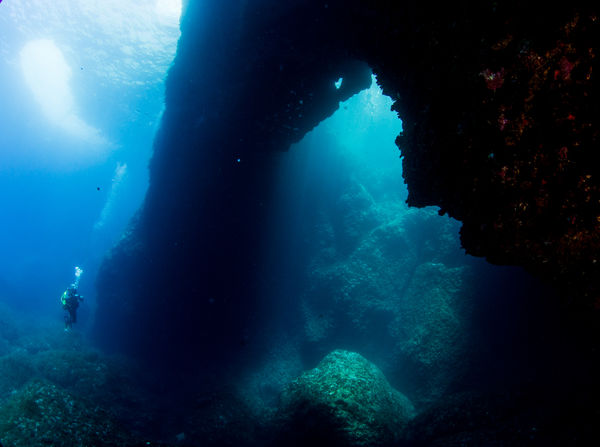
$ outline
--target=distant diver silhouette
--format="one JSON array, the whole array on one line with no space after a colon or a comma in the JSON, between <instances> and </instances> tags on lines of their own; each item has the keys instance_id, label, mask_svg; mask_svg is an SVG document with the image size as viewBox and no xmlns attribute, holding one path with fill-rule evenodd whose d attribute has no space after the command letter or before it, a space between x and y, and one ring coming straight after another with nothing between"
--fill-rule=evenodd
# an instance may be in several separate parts
<instances>
[{"instance_id":1,"label":"distant diver silhouette","mask_svg":"<svg viewBox=\"0 0 600 447\"><path fill-rule=\"evenodd\" d=\"M69 331L74 323L77 321L77 310L81 301L83 301L83 297L77 293L80 277L83 271L79 267L75 267L75 282L70 285L63 293L60 299L62 307L65 312L64 318L65 324L65 331Z\"/></svg>"}]
</instances>

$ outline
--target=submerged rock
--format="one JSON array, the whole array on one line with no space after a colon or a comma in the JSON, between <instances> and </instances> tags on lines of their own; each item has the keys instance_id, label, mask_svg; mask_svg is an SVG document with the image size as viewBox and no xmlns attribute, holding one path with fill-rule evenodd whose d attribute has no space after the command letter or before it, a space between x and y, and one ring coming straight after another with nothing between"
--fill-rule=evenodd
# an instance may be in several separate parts
<instances>
[{"instance_id":1,"label":"submerged rock","mask_svg":"<svg viewBox=\"0 0 600 447\"><path fill-rule=\"evenodd\" d=\"M325 352L341 344L364 353L374 360L388 375L392 373L403 388L411 390L413 402L427 402L440 396L468 370L467 353L472 341L468 321L472 311L473 293L471 283L472 273L469 266L462 263L462 253L458 250L457 223L439 216L434 211L406 210L399 218L391 218L399 205L393 201L372 205L385 222L368 229L348 254L333 250L333 242L315 253L308 274L308 285L301 304L305 335L312 353ZM325 228L328 223L324 221L320 224Z\"/></svg>"},{"instance_id":2,"label":"submerged rock","mask_svg":"<svg viewBox=\"0 0 600 447\"><path fill-rule=\"evenodd\" d=\"M35 368L30 357L22 352L16 352L12 354L0 357L0 404L35 375Z\"/></svg>"},{"instance_id":3,"label":"submerged rock","mask_svg":"<svg viewBox=\"0 0 600 447\"><path fill-rule=\"evenodd\" d=\"M20 334L19 331L18 324L14 322L14 317L12 313L4 303L0 302L0 356L6 355L12 351L13 345Z\"/></svg>"},{"instance_id":4,"label":"submerged rock","mask_svg":"<svg viewBox=\"0 0 600 447\"><path fill-rule=\"evenodd\" d=\"M4 444L16 447L27 446L103 446L118 445L123 446L134 445L133 439L115 423L107 412L94 405L88 405L83 401L52 384L41 380L34 380L20 391L14 394L6 404L0 408L0 436Z\"/></svg>"},{"instance_id":5,"label":"submerged rock","mask_svg":"<svg viewBox=\"0 0 600 447\"><path fill-rule=\"evenodd\" d=\"M468 282L472 277L468 266L449 267L441 263L429 262L416 267L403 295L402 299L396 300L393 319L390 323L388 329L395 342L393 353L396 357L394 372L400 366L409 372L410 377L404 377L405 382L411 384L411 390L419 394L422 401L433 400L440 397L447 389L460 382L469 369L468 357L474 341L473 336L469 331L469 317L472 312L473 293Z\"/></svg>"},{"instance_id":6,"label":"submerged rock","mask_svg":"<svg viewBox=\"0 0 600 447\"><path fill-rule=\"evenodd\" d=\"M396 441L409 420L414 416L415 410L409 399L391 386L379 368L357 353L341 350L336 350L327 355L315 368L304 373L290 384L282 395L282 424L283 428L282 445L377 446L390 444Z\"/></svg>"},{"instance_id":7,"label":"submerged rock","mask_svg":"<svg viewBox=\"0 0 600 447\"><path fill-rule=\"evenodd\" d=\"M6 321L15 322L18 332L1 327L0 334L13 333L18 335L10 340L9 353L4 355L0 351L0 442L6 447L49 445L89 446L94 445L124 445L125 433L136 438L137 445L143 445L148 435L156 439L158 430L156 420L149 417L157 414L155 399L148 398L148 389L142 385L141 375L136 365L126 359L107 356L91 348L77 331L65 333L61 325L44 320L27 320L9 310L4 312L0 303L0 325ZM118 429L112 421L118 421Z\"/></svg>"}]
</instances>

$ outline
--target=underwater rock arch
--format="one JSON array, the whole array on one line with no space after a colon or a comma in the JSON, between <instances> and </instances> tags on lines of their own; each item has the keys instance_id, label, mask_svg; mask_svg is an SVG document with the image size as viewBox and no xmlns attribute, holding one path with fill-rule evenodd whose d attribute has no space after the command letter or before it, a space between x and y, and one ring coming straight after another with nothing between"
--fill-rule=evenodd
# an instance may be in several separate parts
<instances>
[{"instance_id":1,"label":"underwater rock arch","mask_svg":"<svg viewBox=\"0 0 600 447\"><path fill-rule=\"evenodd\" d=\"M539 2L467 2L443 6L426 2L346 1L254 1L252 7L240 0L228 2L186 2L177 57L168 77L164 121L155 141L149 189L144 204L123 240L110 252L99 273L96 333L104 343L149 358L181 360L180 344L193 340L194 349L217 362L234 354L245 334L248 317L261 307L257 289L262 267L256 258L267 216L274 151L285 150L338 108L339 102L369 85L371 69L403 120L405 132L396 140L403 157L403 174L409 189L408 204L419 207L433 205L463 222L462 243L467 252L495 263L521 265L564 289L588 307L597 303L600 287L598 254L600 222L598 174L592 153L598 142L596 99L593 72L597 64L591 42L598 33L598 19L591 7L563 6L549 10ZM333 84L340 76L345 80L339 90ZM232 14L239 6L243 16Z\"/></svg>"}]
</instances>

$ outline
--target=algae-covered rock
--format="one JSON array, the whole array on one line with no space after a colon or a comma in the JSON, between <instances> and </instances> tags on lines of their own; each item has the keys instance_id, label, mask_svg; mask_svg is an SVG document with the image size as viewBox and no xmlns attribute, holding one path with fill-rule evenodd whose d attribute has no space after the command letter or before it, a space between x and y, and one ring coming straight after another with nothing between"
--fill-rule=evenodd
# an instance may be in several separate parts
<instances>
[{"instance_id":1,"label":"algae-covered rock","mask_svg":"<svg viewBox=\"0 0 600 447\"><path fill-rule=\"evenodd\" d=\"M195 394L189 393L187 399L188 405L185 412L173 425L179 427L180 432L167 437L167 440L173 442L177 445L211 447L245 447L264 446L268 444L262 436L270 437L270 433L262 433L260 424L252 410L243 399L230 389L222 388L203 393Z\"/></svg>"},{"instance_id":2,"label":"algae-covered rock","mask_svg":"<svg viewBox=\"0 0 600 447\"><path fill-rule=\"evenodd\" d=\"M457 236L458 226L456 222L439 216L432 210L407 210L397 218L392 216L398 204L391 202L372 205L378 208L377 215L385 217L384 222L370 229L348 254L331 253L330 246L318 251L312 261L308 274L308 285L300 306L307 341L313 344L312 349L326 352L351 339L353 344L349 348L361 351L377 362L388 375L393 374L405 389L410 389L414 403L430 401L445 392L468 370L466 355L470 342L468 322L472 307L473 295L470 285L471 272L469 266L463 264Z\"/></svg>"},{"instance_id":3,"label":"algae-covered rock","mask_svg":"<svg viewBox=\"0 0 600 447\"><path fill-rule=\"evenodd\" d=\"M107 412L94 405L90 405L54 385L44 381L35 380L11 397L9 401L0 408L0 437L4 445L13 447L60 446L122 446L133 445L132 439L115 423Z\"/></svg>"},{"instance_id":4,"label":"algae-covered rock","mask_svg":"<svg viewBox=\"0 0 600 447\"><path fill-rule=\"evenodd\" d=\"M467 266L449 267L440 263L428 262L420 265L416 268L401 300L396 300L394 318L390 323L388 329L395 342L393 351L399 360L398 363L412 370L411 389L416 389L429 399L434 399L441 395L467 372L469 366L466 358L471 341L469 331L468 318L472 308L472 297L466 284L471 275Z\"/></svg>"},{"instance_id":5,"label":"algae-covered rock","mask_svg":"<svg viewBox=\"0 0 600 447\"><path fill-rule=\"evenodd\" d=\"M101 357L97 352L89 350L83 351L71 351L54 350L42 352L33 357L39 376L44 378L49 381L79 395L89 398L100 393L106 393L105 385L107 381L108 369L105 359Z\"/></svg>"},{"instance_id":6,"label":"algae-covered rock","mask_svg":"<svg viewBox=\"0 0 600 447\"><path fill-rule=\"evenodd\" d=\"M52 350L41 352L33 356L31 360L36 370L36 377L41 378L80 398L93 402L100 407L108 410L124 425L135 431L143 431L143 426L150 427L153 423L149 420L151 412L156 410L156 406L145 394L146 390L141 387L138 379L140 372L135 365L123 359L108 357L88 347L80 350Z\"/></svg>"},{"instance_id":7,"label":"algae-covered rock","mask_svg":"<svg viewBox=\"0 0 600 447\"><path fill-rule=\"evenodd\" d=\"M283 442L289 445L370 446L386 445L397 440L402 430L414 414L414 408L410 400L391 386L379 368L357 353L340 350L336 350L327 355L315 368L304 373L290 384L282 394Z\"/></svg>"},{"instance_id":8,"label":"algae-covered rock","mask_svg":"<svg viewBox=\"0 0 600 447\"><path fill-rule=\"evenodd\" d=\"M354 248L366 232L381 223L381 218L374 200L368 190L361 183L353 183L337 200L334 207L335 211L334 215L333 224L337 241L336 246L341 252L346 252Z\"/></svg>"},{"instance_id":9,"label":"algae-covered rock","mask_svg":"<svg viewBox=\"0 0 600 447\"><path fill-rule=\"evenodd\" d=\"M24 324L30 325L21 335L17 341L18 345L29 353L33 355L47 351L80 351L86 349L87 343L84 341L82 332L76 331L64 332L62 321L49 322L42 320L37 321L25 321Z\"/></svg>"}]
</instances>

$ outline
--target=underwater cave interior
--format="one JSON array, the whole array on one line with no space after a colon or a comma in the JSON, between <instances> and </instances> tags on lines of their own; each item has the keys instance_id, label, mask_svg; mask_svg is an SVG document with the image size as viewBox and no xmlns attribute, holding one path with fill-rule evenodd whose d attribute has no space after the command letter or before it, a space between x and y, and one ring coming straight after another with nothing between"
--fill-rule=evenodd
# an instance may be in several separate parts
<instances>
[{"instance_id":1,"label":"underwater cave interior","mask_svg":"<svg viewBox=\"0 0 600 447\"><path fill-rule=\"evenodd\" d=\"M4 447L33 445L91 445L316 446L593 445L598 439L598 313L596 309L598 229L597 168L589 154L597 145L594 73L598 71L592 40L600 25L592 7L572 4L549 10L543 2L469 2L435 7L425 2L270 0L188 1L182 2L181 37L166 81L165 104L155 131L146 196L117 243L107 250L96 275L97 306L92 329L65 332L0 305L0 441ZM179 15L179 3L164 0L155 6L168 18ZM112 182L119 185L126 168L117 163Z\"/></svg>"}]
</instances>

